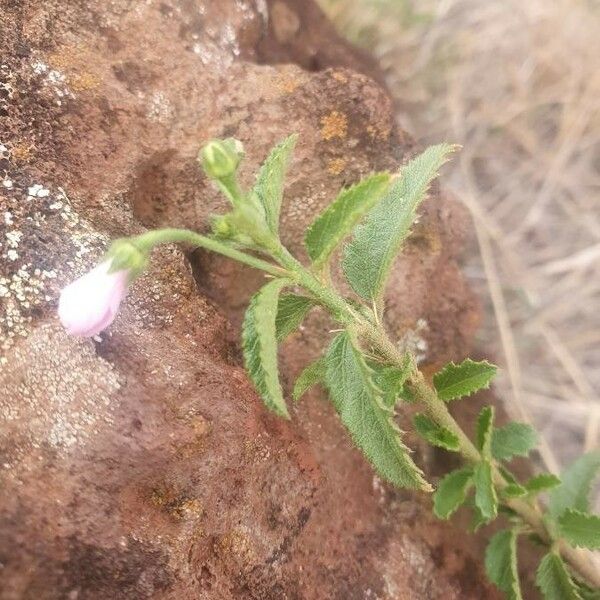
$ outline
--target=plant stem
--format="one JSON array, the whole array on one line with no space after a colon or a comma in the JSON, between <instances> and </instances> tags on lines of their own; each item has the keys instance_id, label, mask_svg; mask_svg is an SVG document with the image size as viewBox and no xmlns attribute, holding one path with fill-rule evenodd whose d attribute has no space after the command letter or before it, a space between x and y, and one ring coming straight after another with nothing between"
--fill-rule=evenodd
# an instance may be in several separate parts
<instances>
[{"instance_id":1,"label":"plant stem","mask_svg":"<svg viewBox=\"0 0 600 600\"><path fill-rule=\"evenodd\" d=\"M166 228L147 232L131 239L139 248L149 252L155 245L163 243L186 243L204 248L264 271L276 277L294 278L293 274L278 266L256 257L235 249L217 240L202 235L190 230L173 228Z\"/></svg>"}]
</instances>

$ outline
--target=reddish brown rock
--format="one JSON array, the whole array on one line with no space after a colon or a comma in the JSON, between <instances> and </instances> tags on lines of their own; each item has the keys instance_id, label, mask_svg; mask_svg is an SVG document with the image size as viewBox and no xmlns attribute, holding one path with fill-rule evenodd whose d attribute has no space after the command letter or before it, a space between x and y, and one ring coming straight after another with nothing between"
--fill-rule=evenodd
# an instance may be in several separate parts
<instances>
[{"instance_id":1,"label":"reddish brown rock","mask_svg":"<svg viewBox=\"0 0 600 600\"><path fill-rule=\"evenodd\" d=\"M416 148L394 125L385 92L369 78L345 67L366 68L318 17L312 4L303 12L297 2L115 0L111 2L4 0L0 14L2 144L0 313L0 599L178 599L468 598L495 597L462 535L429 517L428 498L384 486L349 442L328 404L315 391L286 423L266 413L241 368L234 330L223 315L236 322L249 293L260 283L260 276L195 252L191 267L181 252L169 247L156 254L151 271L136 283L116 324L95 340L80 341L66 337L54 316L58 289L97 260L110 237L166 223L203 229L222 202L200 173L194 158L203 139L230 134L243 140L249 156L242 173L246 183L271 145L292 130L302 134L288 183L284 220L287 243L299 252L302 229L340 188L372 170L397 167ZM435 362L466 351L477 313L455 263L464 222L453 204L435 193L427 206L390 291L390 324L398 335L421 345L426 361ZM327 323L316 313L283 353L285 377L289 380L327 334ZM312 73L297 66L267 66L289 59L308 69L335 68ZM196 280L215 305L199 293Z\"/></svg>"}]
</instances>

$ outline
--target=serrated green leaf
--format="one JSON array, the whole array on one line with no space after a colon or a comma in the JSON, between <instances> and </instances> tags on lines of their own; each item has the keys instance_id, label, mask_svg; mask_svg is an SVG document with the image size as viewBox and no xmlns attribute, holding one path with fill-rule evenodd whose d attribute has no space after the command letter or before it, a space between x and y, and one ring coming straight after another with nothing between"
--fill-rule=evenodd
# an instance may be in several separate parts
<instances>
[{"instance_id":1,"label":"serrated green leaf","mask_svg":"<svg viewBox=\"0 0 600 600\"><path fill-rule=\"evenodd\" d=\"M443 448L450 451L458 451L460 447L460 443L458 438L454 433L447 429L438 425L430 418L423 414L418 414L414 416L413 421L416 431L428 442L433 445Z\"/></svg>"},{"instance_id":2,"label":"serrated green leaf","mask_svg":"<svg viewBox=\"0 0 600 600\"><path fill-rule=\"evenodd\" d=\"M529 493L533 494L548 490L557 487L562 482L559 478L552 474L544 473L531 478L525 483L525 487Z\"/></svg>"},{"instance_id":3,"label":"serrated green leaf","mask_svg":"<svg viewBox=\"0 0 600 600\"><path fill-rule=\"evenodd\" d=\"M558 517L558 522L560 535L572 545L586 548L594 550L600 550L600 516L590 514L572 509L567 509Z\"/></svg>"},{"instance_id":4,"label":"serrated green leaf","mask_svg":"<svg viewBox=\"0 0 600 600\"><path fill-rule=\"evenodd\" d=\"M407 353L404 359L404 363L401 367L386 365L372 361L368 361L369 366L373 369L375 385L381 390L384 404L393 409L399 399L404 399L405 394L404 385L412 369L412 359Z\"/></svg>"},{"instance_id":5,"label":"serrated green leaf","mask_svg":"<svg viewBox=\"0 0 600 600\"><path fill-rule=\"evenodd\" d=\"M268 409L283 417L289 418L278 375L276 329L275 325L279 293L283 287L290 284L286 280L277 279L268 283L252 297L245 315L242 331L242 343L246 368L257 390Z\"/></svg>"},{"instance_id":6,"label":"serrated green leaf","mask_svg":"<svg viewBox=\"0 0 600 600\"><path fill-rule=\"evenodd\" d=\"M536 583L546 600L583 600L578 590L562 560L557 554L550 551L541 561L536 573Z\"/></svg>"},{"instance_id":7,"label":"serrated green leaf","mask_svg":"<svg viewBox=\"0 0 600 600\"><path fill-rule=\"evenodd\" d=\"M298 137L296 133L288 137L274 147L261 167L253 190L263 207L269 229L274 233L278 233L280 211L283 195L284 182L286 170Z\"/></svg>"},{"instance_id":8,"label":"serrated green leaf","mask_svg":"<svg viewBox=\"0 0 600 600\"><path fill-rule=\"evenodd\" d=\"M481 452L485 458L489 459L491 456L491 448L493 429L494 416L495 412L493 406L485 406L480 412L477 420L476 429L476 443L477 447Z\"/></svg>"},{"instance_id":9,"label":"serrated green leaf","mask_svg":"<svg viewBox=\"0 0 600 600\"><path fill-rule=\"evenodd\" d=\"M504 426L494 430L492 437L492 444L491 449L493 457L498 460L508 460L515 456L527 456L532 449L537 445L538 441L537 433L534 428L527 424L512 422Z\"/></svg>"},{"instance_id":10,"label":"serrated green leaf","mask_svg":"<svg viewBox=\"0 0 600 600\"><path fill-rule=\"evenodd\" d=\"M350 188L342 190L336 199L315 220L306 231L305 244L309 255L316 267L324 265L341 241L348 236L355 225L381 198L388 188L390 179L390 175L386 173L380 173L369 176Z\"/></svg>"},{"instance_id":11,"label":"serrated green leaf","mask_svg":"<svg viewBox=\"0 0 600 600\"><path fill-rule=\"evenodd\" d=\"M473 479L475 487L475 503L487 523L496 518L498 511L498 504L496 491L493 484L491 464L486 461L482 461L475 467Z\"/></svg>"},{"instance_id":12,"label":"serrated green leaf","mask_svg":"<svg viewBox=\"0 0 600 600\"><path fill-rule=\"evenodd\" d=\"M276 336L278 341L282 341L298 327L310 310L315 304L311 298L290 293L280 295L278 303L276 322Z\"/></svg>"},{"instance_id":13,"label":"serrated green leaf","mask_svg":"<svg viewBox=\"0 0 600 600\"><path fill-rule=\"evenodd\" d=\"M473 471L469 468L465 468L452 471L441 480L435 493L433 498L434 506L434 514L441 519L448 519L466 500L467 493L473 482Z\"/></svg>"},{"instance_id":14,"label":"serrated green leaf","mask_svg":"<svg viewBox=\"0 0 600 600\"><path fill-rule=\"evenodd\" d=\"M384 405L381 392L374 383L373 372L366 362L364 356L349 332L344 332L335 337L328 350L326 357L327 366L325 379L334 405L342 421L351 434L353 440L373 465L380 476L398 486L429 491L431 487L425 480L422 472L414 463L409 454L409 449L402 443L399 429L393 419L393 411Z\"/></svg>"},{"instance_id":15,"label":"serrated green leaf","mask_svg":"<svg viewBox=\"0 0 600 600\"><path fill-rule=\"evenodd\" d=\"M322 357L307 366L298 377L295 383L292 394L293 400L298 401L309 388L324 380L326 371L326 360Z\"/></svg>"},{"instance_id":16,"label":"serrated green leaf","mask_svg":"<svg viewBox=\"0 0 600 600\"><path fill-rule=\"evenodd\" d=\"M492 537L487 547L485 557L485 564L486 572L490 580L501 590L506 594L508 600L522 600L520 585L517 566L517 532L513 530L505 530L497 533Z\"/></svg>"},{"instance_id":17,"label":"serrated green leaf","mask_svg":"<svg viewBox=\"0 0 600 600\"><path fill-rule=\"evenodd\" d=\"M385 197L371 210L364 223L356 227L353 240L345 247L342 265L345 274L351 286L358 295L368 300L377 299L382 294L394 260L408 234L416 216L416 209L424 198L430 183L455 147L445 144L441 144L429 148L408 163L394 181Z\"/></svg>"},{"instance_id":18,"label":"serrated green leaf","mask_svg":"<svg viewBox=\"0 0 600 600\"><path fill-rule=\"evenodd\" d=\"M488 388L497 370L496 366L486 361L475 362L470 359L466 359L461 363L457 365L452 362L448 364L440 371L433 376L433 382L439 398L447 402L464 396L468 396L479 390Z\"/></svg>"},{"instance_id":19,"label":"serrated green leaf","mask_svg":"<svg viewBox=\"0 0 600 600\"><path fill-rule=\"evenodd\" d=\"M595 451L581 456L570 465L561 475L561 484L553 489L550 494L548 510L551 516L556 519L563 513L565 509L570 508L584 512L589 512L589 497L592 485L600 470L600 451Z\"/></svg>"}]
</instances>

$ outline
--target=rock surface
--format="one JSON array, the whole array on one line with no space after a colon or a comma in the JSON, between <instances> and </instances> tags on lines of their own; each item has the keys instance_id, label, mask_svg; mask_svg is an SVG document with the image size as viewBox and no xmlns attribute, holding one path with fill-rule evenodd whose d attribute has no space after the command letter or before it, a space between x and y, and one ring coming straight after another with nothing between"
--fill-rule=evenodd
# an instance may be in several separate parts
<instances>
[{"instance_id":1,"label":"rock surface","mask_svg":"<svg viewBox=\"0 0 600 600\"><path fill-rule=\"evenodd\" d=\"M290 424L266 414L240 366L235 327L248 295L261 283L258 274L196 251L187 257L173 247L157 252L150 272L136 283L115 326L93 341L67 338L54 317L58 289L97 261L109 238L165 223L203 229L222 202L198 170L195 157L203 139L231 134L245 142L248 158L242 169L246 183L271 145L294 130L302 134L289 177L284 220L287 243L299 253L302 229L340 188L372 170L397 167L415 150L413 142L394 126L387 95L367 74L372 65L337 39L315 5L307 1L179 0L46 1L3 0L0 15L0 177L0 303L0 599L281 599L366 598L415 599L495 597L463 535L429 517L429 499L382 485L349 442L330 407L315 391L296 409ZM435 189L389 289L389 324L395 334L422 351L424 364L433 365L464 353L477 323L477 307L456 266L465 222L455 205ZM283 353L284 374L290 380L327 337L327 323L316 313Z\"/></svg>"}]
</instances>

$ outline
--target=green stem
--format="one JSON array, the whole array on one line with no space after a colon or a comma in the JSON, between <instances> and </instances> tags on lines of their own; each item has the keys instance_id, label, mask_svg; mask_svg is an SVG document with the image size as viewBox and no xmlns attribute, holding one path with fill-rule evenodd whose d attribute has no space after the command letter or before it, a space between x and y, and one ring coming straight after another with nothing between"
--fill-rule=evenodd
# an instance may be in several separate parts
<instances>
[{"instance_id":1,"label":"green stem","mask_svg":"<svg viewBox=\"0 0 600 600\"><path fill-rule=\"evenodd\" d=\"M154 246L163 243L186 243L207 249L268 273L274 276L295 279L294 274L278 266L230 247L223 243L190 230L171 228L167 228L148 232L132 238L132 242L144 251L150 252Z\"/></svg>"}]
</instances>

